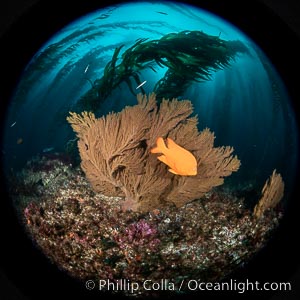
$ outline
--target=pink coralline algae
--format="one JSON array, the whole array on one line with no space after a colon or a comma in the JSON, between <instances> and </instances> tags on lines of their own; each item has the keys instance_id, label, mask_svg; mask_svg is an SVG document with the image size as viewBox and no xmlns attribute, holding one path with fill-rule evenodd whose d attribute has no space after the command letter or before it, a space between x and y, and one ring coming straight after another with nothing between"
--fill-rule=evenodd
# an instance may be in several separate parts
<instances>
[{"instance_id":1,"label":"pink coralline algae","mask_svg":"<svg viewBox=\"0 0 300 300\"><path fill-rule=\"evenodd\" d=\"M139 221L132 223L126 228L124 232L118 232L115 236L115 240L118 245L122 249L134 248L136 250L141 248L145 248L147 250L151 252L156 251L160 243L160 241L158 237L158 233L157 229L154 225L147 222L143 219L139 220Z\"/></svg>"}]
</instances>

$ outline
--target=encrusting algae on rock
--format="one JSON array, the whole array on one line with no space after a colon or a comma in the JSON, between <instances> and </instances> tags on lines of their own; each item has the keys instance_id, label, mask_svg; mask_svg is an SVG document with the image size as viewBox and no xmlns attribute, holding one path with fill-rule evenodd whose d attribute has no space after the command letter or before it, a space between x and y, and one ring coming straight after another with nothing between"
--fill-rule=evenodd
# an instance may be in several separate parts
<instances>
[{"instance_id":1,"label":"encrusting algae on rock","mask_svg":"<svg viewBox=\"0 0 300 300\"><path fill-rule=\"evenodd\" d=\"M81 280L83 285L86 280L109 280L115 283L125 278L128 282L137 282L141 288L132 294L128 291L118 291L127 295L142 296L158 295L161 291L147 290L143 289L143 284L146 280L159 283L162 278L169 278L177 290L182 279L191 279L200 278L204 281L219 281L251 259L267 242L269 237L277 226L281 215L274 209L265 211L263 218L256 218L252 212L246 208L242 200L220 186L199 199L178 208L174 205L144 213L122 210L123 197L111 197L94 192L80 169L62 161L58 154L56 158L43 157L28 164L21 174L25 177L36 172L36 177L43 177L48 183L52 177L52 170L61 175L52 180L52 184L42 185L39 181L31 185L28 180L17 192L16 201L24 203L21 213L28 233L42 251L57 265L71 276ZM184 287L181 292L188 292L188 288ZM169 291L173 296L176 291Z\"/></svg>"}]
</instances>

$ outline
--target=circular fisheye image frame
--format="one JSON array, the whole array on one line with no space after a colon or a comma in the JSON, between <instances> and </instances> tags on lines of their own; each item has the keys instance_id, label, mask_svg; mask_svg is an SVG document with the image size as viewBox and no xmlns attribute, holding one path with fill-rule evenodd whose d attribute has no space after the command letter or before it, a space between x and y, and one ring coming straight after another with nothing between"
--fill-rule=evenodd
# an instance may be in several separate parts
<instances>
[{"instance_id":1,"label":"circular fisheye image frame","mask_svg":"<svg viewBox=\"0 0 300 300\"><path fill-rule=\"evenodd\" d=\"M2 221L5 229L9 225L10 231L2 234L11 242L11 233L15 233L12 241L5 251L6 255L14 259L4 266L9 278L13 278L23 290L36 295L41 292L46 285L46 281L55 280L66 295L71 293L85 295L87 292L85 287L75 288L74 281L60 272L43 257L40 252L33 248L31 243L25 236L10 206L9 202L5 202L3 211L7 212ZM289 50L290 56L286 54L287 50L285 46L279 46L276 52L273 47L275 38L263 42L265 30L270 32L271 24L278 35L276 39L282 41L281 44L295 43L296 38L278 18L257 4L263 10L256 10L256 4L249 4L248 21L255 15L256 23L249 26L245 21L243 25L238 24L241 17L234 17L229 12L233 5L229 3L227 9L221 6L205 3L202 8L210 10L231 22L251 37L265 52L277 68L285 83L292 100L296 99L298 93L296 87L296 81L291 72L290 66L297 66L296 48ZM292 234L295 229L295 208L299 205L294 202L295 196L291 199L285 220L265 250L258 254L256 259L252 262L246 268L250 278L268 278L268 275L273 273L275 279L281 278L282 274L276 275L279 270L283 270L284 278L293 271L292 258L297 248L292 240L288 238L286 233ZM10 45L4 49L4 53L10 57L16 57L19 53L19 57L15 64L16 68L10 67L12 73L8 75L7 85L2 97L7 100L16 83L21 71L28 62L30 58L51 35L61 28L81 15L87 13L94 7L95 3L83 7L73 8L66 14L67 9L62 4L58 19L49 26L48 32L41 32L39 36L35 36L36 41L28 44L35 46L26 51L14 50L10 46L18 46L18 40L25 41L20 36L21 31L17 21L10 32L14 32L13 38L8 32L4 37L4 41L11 41L3 45ZM42 16L51 16L55 9L49 10L53 4L44 5L39 4L21 18L20 24L27 25L26 29L30 31L30 26L36 26L34 16L41 22ZM33 285L25 276L26 272L30 273L37 284ZM283 262L279 259L283 253L290 253L290 258ZM245 278L244 274L237 273L235 278ZM96 296L100 294L95 291L88 294ZM266 23L270 22L267 29L262 26ZM39 279L41 274L45 275L44 279ZM21 253L18 245L23 245ZM66 291L66 287L70 287L70 291ZM5 68L12 64L6 63ZM7 186L2 186L4 192ZM56 294L59 289L52 292ZM240 11L242 15L246 11ZM259 34L256 28L260 28ZM276 259L276 266L273 265ZM34 270L33 273L27 270ZM11 58L6 61L11 62Z\"/></svg>"}]
</instances>

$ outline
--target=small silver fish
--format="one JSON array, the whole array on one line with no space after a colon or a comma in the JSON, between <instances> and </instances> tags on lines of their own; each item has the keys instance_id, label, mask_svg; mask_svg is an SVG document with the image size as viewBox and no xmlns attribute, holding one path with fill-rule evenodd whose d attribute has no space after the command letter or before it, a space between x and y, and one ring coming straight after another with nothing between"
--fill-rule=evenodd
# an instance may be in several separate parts
<instances>
[{"instance_id":1,"label":"small silver fish","mask_svg":"<svg viewBox=\"0 0 300 300\"><path fill-rule=\"evenodd\" d=\"M55 149L54 148L54 147L48 147L50 148L46 148L41 151L44 153L50 152Z\"/></svg>"},{"instance_id":2,"label":"small silver fish","mask_svg":"<svg viewBox=\"0 0 300 300\"><path fill-rule=\"evenodd\" d=\"M167 13L160 11L156 11L156 13L164 15L169 15Z\"/></svg>"},{"instance_id":3,"label":"small silver fish","mask_svg":"<svg viewBox=\"0 0 300 300\"><path fill-rule=\"evenodd\" d=\"M14 125L18 122L13 122L15 123L12 123L10 127L16 126Z\"/></svg>"},{"instance_id":4,"label":"small silver fish","mask_svg":"<svg viewBox=\"0 0 300 300\"><path fill-rule=\"evenodd\" d=\"M136 89L137 89L143 86L147 81L143 81L141 84L136 87Z\"/></svg>"},{"instance_id":5,"label":"small silver fish","mask_svg":"<svg viewBox=\"0 0 300 300\"><path fill-rule=\"evenodd\" d=\"M89 64L88 64L84 71L85 74L87 72L89 68Z\"/></svg>"}]
</instances>

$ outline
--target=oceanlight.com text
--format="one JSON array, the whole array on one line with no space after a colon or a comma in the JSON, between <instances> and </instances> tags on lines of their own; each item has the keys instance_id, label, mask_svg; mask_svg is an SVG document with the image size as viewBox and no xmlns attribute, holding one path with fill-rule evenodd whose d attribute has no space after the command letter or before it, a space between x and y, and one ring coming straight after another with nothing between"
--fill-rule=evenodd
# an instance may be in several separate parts
<instances>
[{"instance_id":1,"label":"oceanlight.com text","mask_svg":"<svg viewBox=\"0 0 300 300\"><path fill-rule=\"evenodd\" d=\"M188 280L186 284L187 284L187 289L191 291L197 291L195 290L206 291L235 291L239 293L244 293L248 291L290 291L292 288L290 282L267 282L261 283L257 281L252 282L247 279L246 281L237 281L231 279L230 281L224 282L218 283L220 282L204 282L200 280Z\"/></svg>"},{"instance_id":2,"label":"oceanlight.com text","mask_svg":"<svg viewBox=\"0 0 300 300\"><path fill-rule=\"evenodd\" d=\"M224 282L205 282L201 280L191 279L184 279L179 282L175 282L169 279L163 279L154 281L150 280L146 280L142 282L136 282L125 279L114 280L108 279L102 279L98 281L90 280L86 281L86 288L89 290L97 289L101 291L126 291L130 293L134 293L141 290L148 291L220 291L234 291L241 294L250 291L291 291L292 287L290 282L262 282L246 280L244 281L238 281L234 279Z\"/></svg>"}]
</instances>

